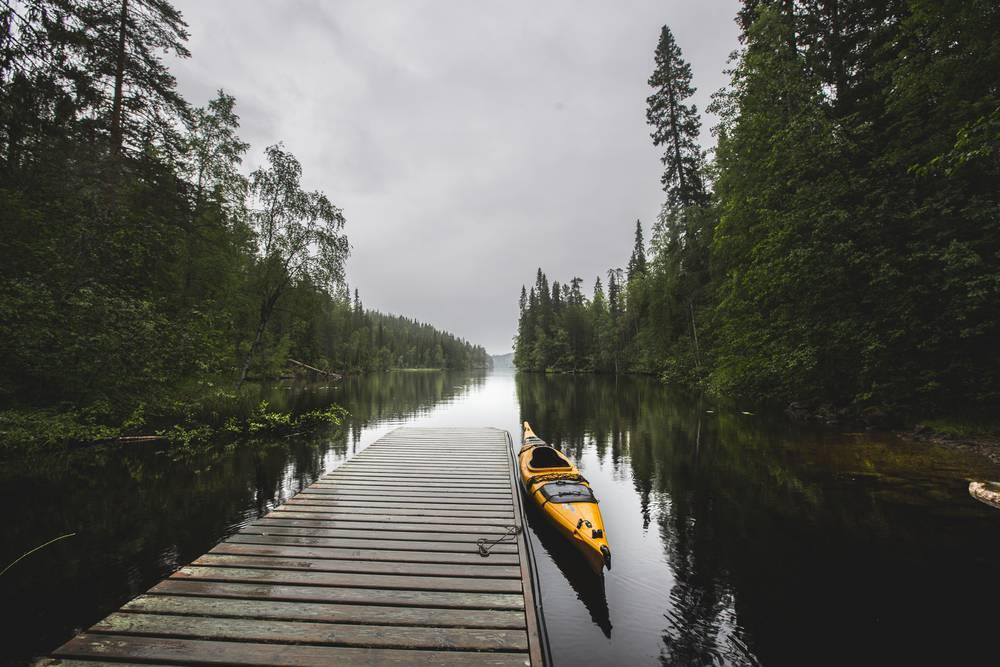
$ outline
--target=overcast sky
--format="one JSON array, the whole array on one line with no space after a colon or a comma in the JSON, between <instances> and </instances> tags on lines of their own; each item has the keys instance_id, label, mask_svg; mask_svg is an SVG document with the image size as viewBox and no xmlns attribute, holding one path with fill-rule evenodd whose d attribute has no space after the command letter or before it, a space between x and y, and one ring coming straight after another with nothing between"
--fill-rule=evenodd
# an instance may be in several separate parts
<instances>
[{"instance_id":1,"label":"overcast sky","mask_svg":"<svg viewBox=\"0 0 1000 667\"><path fill-rule=\"evenodd\" d=\"M195 105L204 105L220 87L236 97L244 137L252 146L247 168L255 167L265 146L280 141L303 163L305 187L324 191L345 213L352 252L348 267L349 286L358 288L365 307L419 318L499 353L510 351L521 284L533 282L537 266L559 282L579 274L589 290L596 276L628 262L636 218L648 229L664 200L659 181L662 169L645 123L645 101L660 26L668 23L694 72L698 110L705 110L710 94L725 84L726 57L737 47L736 0L664 0L641 2L427 2L174 0L190 25L192 58L172 65L182 93ZM705 118L703 143L709 147L712 118Z\"/></svg>"}]
</instances>

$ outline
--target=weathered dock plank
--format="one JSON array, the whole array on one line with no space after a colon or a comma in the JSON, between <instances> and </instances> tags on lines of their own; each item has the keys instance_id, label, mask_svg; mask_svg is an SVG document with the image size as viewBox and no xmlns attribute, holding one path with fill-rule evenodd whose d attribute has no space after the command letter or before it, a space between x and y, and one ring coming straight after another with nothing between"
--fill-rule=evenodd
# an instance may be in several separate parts
<instances>
[{"instance_id":1,"label":"weathered dock plank","mask_svg":"<svg viewBox=\"0 0 1000 667\"><path fill-rule=\"evenodd\" d=\"M439 540L442 544L426 541L427 535L415 535L419 538L423 537L424 541L403 539L404 533L391 533L377 537L382 539L360 539L313 537L287 537L283 535L247 535L240 533L229 538L229 542L236 544L255 544L273 546L327 547L337 549L343 549L401 551L410 551L414 553L410 558L431 563L455 563L455 555L476 557L468 559L463 558L461 562L483 562L480 553L471 551L467 546L447 544L456 540ZM512 544L500 544L492 549L490 560L496 554L518 554L518 549Z\"/></svg>"},{"instance_id":2,"label":"weathered dock plank","mask_svg":"<svg viewBox=\"0 0 1000 667\"><path fill-rule=\"evenodd\" d=\"M471 650L527 650L526 633L517 630L425 627L407 627L290 621L268 619L216 618L208 625L202 617L119 612L110 615L93 626L88 632L98 633L176 637L194 637L206 639L278 642L365 647L458 649Z\"/></svg>"},{"instance_id":3,"label":"weathered dock plank","mask_svg":"<svg viewBox=\"0 0 1000 667\"><path fill-rule=\"evenodd\" d=\"M523 533L495 545L487 558L479 554L477 541L504 538L511 526L524 525L506 432L494 429L401 429L391 432L266 515L258 519L56 650L47 664L77 665L124 664L261 665L542 665L542 654L529 562Z\"/></svg>"},{"instance_id":4,"label":"weathered dock plank","mask_svg":"<svg viewBox=\"0 0 1000 667\"><path fill-rule=\"evenodd\" d=\"M171 578L191 580L228 581L333 587L348 586L362 588L470 592L487 592L520 593L520 580L422 576L402 576L369 574L298 571L225 567L201 567L187 566L174 573Z\"/></svg>"},{"instance_id":5,"label":"weathered dock plank","mask_svg":"<svg viewBox=\"0 0 1000 667\"><path fill-rule=\"evenodd\" d=\"M523 629L525 625L524 613L516 611L479 610L460 610L321 603L306 603L266 600L148 595L142 595L123 606L122 611L199 616L273 619L356 624L418 626L433 614L436 627L447 627Z\"/></svg>"},{"instance_id":6,"label":"weathered dock plank","mask_svg":"<svg viewBox=\"0 0 1000 667\"><path fill-rule=\"evenodd\" d=\"M516 594L477 593L373 589L369 588L305 586L264 583L186 580L181 579L166 579L150 589L149 594L176 595L187 594L201 596L234 597L249 599L263 599L332 602L347 604L378 604L394 606L435 607L454 609L490 609L501 610L524 609L523 596Z\"/></svg>"},{"instance_id":7,"label":"weathered dock plank","mask_svg":"<svg viewBox=\"0 0 1000 667\"><path fill-rule=\"evenodd\" d=\"M289 667L383 667L410 667L423 664L462 667L472 666L511 667L528 665L526 653L411 650L319 646L282 643L267 643L205 640L194 638L175 638L84 633L76 637L55 652L54 658L70 657L78 660L88 657L104 660L158 661L170 664L203 665L233 665Z\"/></svg>"},{"instance_id":8,"label":"weathered dock plank","mask_svg":"<svg viewBox=\"0 0 1000 667\"><path fill-rule=\"evenodd\" d=\"M486 563L493 565L510 564L519 565L519 558L517 554L512 555L494 552L486 561L477 553L434 553L430 559L427 554L416 552L368 549L347 549L289 545L240 544L225 542L213 549L211 553L227 553L265 555L283 557L322 558L342 560L358 560L368 562L411 562L453 564L466 564L482 566Z\"/></svg>"},{"instance_id":9,"label":"weathered dock plank","mask_svg":"<svg viewBox=\"0 0 1000 667\"><path fill-rule=\"evenodd\" d=\"M472 524L464 517L443 517L431 516L415 517L411 515L397 516L390 514L358 515L347 513L331 512L320 514L283 510L279 508L269 515L272 521L287 519L323 521L331 528L365 527L373 524L372 529L382 529L387 525L403 531L403 525L416 525L420 527L410 529L424 531L443 530L449 526L458 526L484 532L505 532L502 528L498 531L490 527L506 527L510 523L507 519L484 517ZM256 523L249 527L250 531L260 525Z\"/></svg>"},{"instance_id":10,"label":"weathered dock plank","mask_svg":"<svg viewBox=\"0 0 1000 667\"><path fill-rule=\"evenodd\" d=\"M286 528L280 526L266 530L266 533L258 533L259 538L278 537L313 537L336 538L370 539L413 541L454 542L474 543L487 533L453 532L446 529L434 532L425 532L407 531L404 525L400 530L389 527L380 530L352 529L348 528L340 529L316 529ZM253 534L252 529L242 534L246 537ZM498 531L493 538L503 533Z\"/></svg>"},{"instance_id":11,"label":"weathered dock plank","mask_svg":"<svg viewBox=\"0 0 1000 667\"><path fill-rule=\"evenodd\" d=\"M245 534L241 533L231 537L230 541L240 543L340 547L338 548L382 549L403 551L471 553L466 540L458 541L450 540L432 541L425 539L429 536L394 533L390 535L374 534L374 539L363 538L359 539ZM492 553L519 553L515 544L500 544L492 549ZM434 556L427 556L428 561L433 560ZM412 537L425 538L420 540ZM479 556L477 551L474 555Z\"/></svg>"},{"instance_id":12,"label":"weathered dock plank","mask_svg":"<svg viewBox=\"0 0 1000 667\"><path fill-rule=\"evenodd\" d=\"M302 558L222 554L213 552L200 557L191 564L195 566L222 567L250 567L289 570L307 570L313 572L355 572L375 574L430 576L486 577L520 579L520 570L515 566L494 566L441 564L425 563L363 562L346 560L312 559Z\"/></svg>"}]
</instances>

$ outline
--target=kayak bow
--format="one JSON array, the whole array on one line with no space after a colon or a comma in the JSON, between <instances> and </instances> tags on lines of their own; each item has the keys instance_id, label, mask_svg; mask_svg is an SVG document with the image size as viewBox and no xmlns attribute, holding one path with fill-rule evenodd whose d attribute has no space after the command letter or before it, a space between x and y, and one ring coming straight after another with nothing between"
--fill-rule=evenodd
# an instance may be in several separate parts
<instances>
[{"instance_id":1,"label":"kayak bow","mask_svg":"<svg viewBox=\"0 0 1000 667\"><path fill-rule=\"evenodd\" d=\"M598 502L589 484L572 462L560 452L546 443L534 433L527 421L523 423L522 446L518 455L518 466L522 484L528 496L557 528L585 557L596 573L611 568L611 555Z\"/></svg>"}]
</instances>

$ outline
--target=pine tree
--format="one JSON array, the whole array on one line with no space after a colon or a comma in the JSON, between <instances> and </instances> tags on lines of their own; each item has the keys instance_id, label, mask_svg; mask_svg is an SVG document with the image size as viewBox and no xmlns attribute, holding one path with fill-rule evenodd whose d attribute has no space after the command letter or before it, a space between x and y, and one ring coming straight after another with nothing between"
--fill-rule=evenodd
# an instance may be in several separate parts
<instances>
[{"instance_id":1,"label":"pine tree","mask_svg":"<svg viewBox=\"0 0 1000 667\"><path fill-rule=\"evenodd\" d=\"M600 277L597 277L594 284L593 295L589 310L592 327L592 340L590 354L590 364L592 369L599 372L608 370L612 363L612 338L611 323L606 300Z\"/></svg>"},{"instance_id":2,"label":"pine tree","mask_svg":"<svg viewBox=\"0 0 1000 667\"><path fill-rule=\"evenodd\" d=\"M557 317L561 310L563 303L562 285L557 281L553 281L551 287L551 310L553 317Z\"/></svg>"},{"instance_id":3,"label":"pine tree","mask_svg":"<svg viewBox=\"0 0 1000 667\"><path fill-rule=\"evenodd\" d=\"M630 282L636 277L645 276L647 271L645 251L645 247L641 222L637 219L634 240L634 248L627 267L627 277Z\"/></svg>"},{"instance_id":4,"label":"pine tree","mask_svg":"<svg viewBox=\"0 0 1000 667\"><path fill-rule=\"evenodd\" d=\"M191 56L185 44L188 37L187 26L178 10L167 0L82 0L71 4L71 12L79 23L81 39L79 43L85 67L106 81L112 91L109 124L110 147L113 154L119 154L128 149L138 153L146 143L158 143L172 153L179 138L175 129L176 120L188 116L188 105L176 90L176 81L162 61L161 53L184 58Z\"/></svg>"},{"instance_id":5,"label":"pine tree","mask_svg":"<svg viewBox=\"0 0 1000 667\"><path fill-rule=\"evenodd\" d=\"M584 306L584 299L581 287L583 280L577 276L571 279L570 301L571 305Z\"/></svg>"},{"instance_id":6,"label":"pine tree","mask_svg":"<svg viewBox=\"0 0 1000 667\"><path fill-rule=\"evenodd\" d=\"M98 134L116 156L124 150L137 158L147 144L157 146L161 153L173 158L180 150L180 128L188 115L188 105L176 89L176 80L162 61L163 54L184 58L190 55L186 46L187 27L179 11L165 0L6 0L0 10L0 22L8 36L0 39L0 100L12 93L20 97L16 106L27 107L44 118L49 132L72 121L87 120L73 128L88 138ZM16 153L22 135L19 127L7 140L14 139Z\"/></svg>"},{"instance_id":7,"label":"pine tree","mask_svg":"<svg viewBox=\"0 0 1000 667\"><path fill-rule=\"evenodd\" d=\"M614 320L621 315L623 309L621 295L621 290L622 274L621 269L609 269L607 273L608 275L608 299L609 313Z\"/></svg>"},{"instance_id":8,"label":"pine tree","mask_svg":"<svg viewBox=\"0 0 1000 667\"><path fill-rule=\"evenodd\" d=\"M684 102L694 94L691 66L682 59L681 51L668 27L663 26L655 55L656 67L648 82L655 92L647 98L647 123L653 127L651 136L655 145L666 147L661 161L666 167L661 181L668 196L668 204L673 207L685 207L703 204L707 198L702 175L703 154L698 144L701 122L696 106Z\"/></svg>"},{"instance_id":9,"label":"pine tree","mask_svg":"<svg viewBox=\"0 0 1000 667\"><path fill-rule=\"evenodd\" d=\"M533 331L532 310L535 304L534 292L533 287L530 296L523 285L519 301L519 310L518 329L514 341L514 366L521 370L530 370L531 363L530 356L533 345Z\"/></svg>"}]
</instances>

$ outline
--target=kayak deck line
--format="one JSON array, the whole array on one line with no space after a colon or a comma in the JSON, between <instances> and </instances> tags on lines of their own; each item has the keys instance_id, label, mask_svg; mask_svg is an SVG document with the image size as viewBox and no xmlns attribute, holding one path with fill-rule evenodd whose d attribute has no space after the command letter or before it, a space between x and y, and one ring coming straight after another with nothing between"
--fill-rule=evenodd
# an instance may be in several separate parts
<instances>
[{"instance_id":1,"label":"kayak deck line","mask_svg":"<svg viewBox=\"0 0 1000 667\"><path fill-rule=\"evenodd\" d=\"M56 649L41 665L94 665L114 662L201 665L481 665L543 667L548 661L536 575L525 528L526 522L509 433L495 428L401 428L389 433L272 510Z\"/></svg>"}]
</instances>

